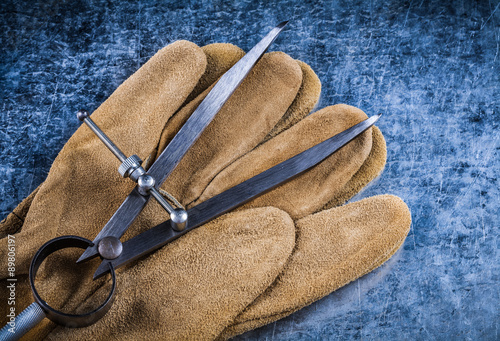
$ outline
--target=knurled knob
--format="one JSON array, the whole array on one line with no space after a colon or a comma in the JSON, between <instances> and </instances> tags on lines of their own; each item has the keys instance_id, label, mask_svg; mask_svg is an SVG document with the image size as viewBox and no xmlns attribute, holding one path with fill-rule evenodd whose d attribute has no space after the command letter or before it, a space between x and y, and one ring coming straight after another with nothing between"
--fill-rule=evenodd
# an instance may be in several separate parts
<instances>
[{"instance_id":1,"label":"knurled knob","mask_svg":"<svg viewBox=\"0 0 500 341\"><path fill-rule=\"evenodd\" d=\"M129 177L137 168L141 167L142 161L137 155L133 155L129 157L119 166L118 171L122 177Z\"/></svg>"}]
</instances>

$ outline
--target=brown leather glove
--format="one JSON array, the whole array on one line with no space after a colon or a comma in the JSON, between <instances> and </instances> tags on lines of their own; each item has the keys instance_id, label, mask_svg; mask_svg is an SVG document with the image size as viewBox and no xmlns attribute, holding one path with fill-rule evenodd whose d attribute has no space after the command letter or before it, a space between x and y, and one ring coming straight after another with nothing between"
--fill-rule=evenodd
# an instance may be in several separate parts
<instances>
[{"instance_id":1,"label":"brown leather glove","mask_svg":"<svg viewBox=\"0 0 500 341\"><path fill-rule=\"evenodd\" d=\"M108 314L94 325L79 329L66 329L46 320L26 337L57 339L223 339L281 318L325 295L379 266L399 248L408 232L410 217L406 205L394 196L378 196L337 208L381 172L385 162L385 143L379 129L373 128L306 173L247 204L243 208L212 221L148 256L118 271L116 300ZM367 116L358 109L344 105L330 107L306 117L319 98L320 82L310 67L282 53L266 54L162 186L189 208L357 123ZM127 155L135 154L153 161L209 90L204 90L244 54L239 48L226 44L213 44L200 49L190 42L176 42L163 49L125 82L93 113L92 118ZM87 127L81 127L68 142L54 162L46 181L1 224L2 234L15 233L18 247L17 263L19 310L31 302L26 275L30 259L43 243L56 236L71 234L93 239L133 187L133 183L122 180L116 172L117 162ZM80 284L82 278L90 278L96 263L84 264L77 273L72 269L80 250L48 259L39 276L39 289L50 303L71 312L87 311L105 298L109 288L104 280ZM166 214L155 202L151 202L122 239L127 239L165 220ZM0 256L5 259L6 241L4 237Z\"/></svg>"}]
</instances>

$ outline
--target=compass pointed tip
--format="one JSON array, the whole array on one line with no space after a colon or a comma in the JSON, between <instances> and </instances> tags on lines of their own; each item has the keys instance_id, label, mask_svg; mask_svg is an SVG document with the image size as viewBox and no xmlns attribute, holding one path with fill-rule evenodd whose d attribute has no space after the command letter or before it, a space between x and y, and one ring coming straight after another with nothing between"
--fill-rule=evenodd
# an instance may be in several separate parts
<instances>
[{"instance_id":1,"label":"compass pointed tip","mask_svg":"<svg viewBox=\"0 0 500 341\"><path fill-rule=\"evenodd\" d=\"M286 26L289 22L287 19L286 21L284 21L277 25L277 28L282 28Z\"/></svg>"},{"instance_id":2,"label":"compass pointed tip","mask_svg":"<svg viewBox=\"0 0 500 341\"><path fill-rule=\"evenodd\" d=\"M376 114L368 118L366 121L370 123L370 125L372 125L376 123L382 115L382 113L377 113L379 114Z\"/></svg>"},{"instance_id":3,"label":"compass pointed tip","mask_svg":"<svg viewBox=\"0 0 500 341\"><path fill-rule=\"evenodd\" d=\"M90 248L89 248L84 251L84 252L79 258L76 262L78 264L86 261L93 257L95 255Z\"/></svg>"},{"instance_id":4,"label":"compass pointed tip","mask_svg":"<svg viewBox=\"0 0 500 341\"><path fill-rule=\"evenodd\" d=\"M105 269L103 272L102 267L102 262L101 264L95 272L93 276L93 280L95 280L103 276L107 271Z\"/></svg>"}]
</instances>

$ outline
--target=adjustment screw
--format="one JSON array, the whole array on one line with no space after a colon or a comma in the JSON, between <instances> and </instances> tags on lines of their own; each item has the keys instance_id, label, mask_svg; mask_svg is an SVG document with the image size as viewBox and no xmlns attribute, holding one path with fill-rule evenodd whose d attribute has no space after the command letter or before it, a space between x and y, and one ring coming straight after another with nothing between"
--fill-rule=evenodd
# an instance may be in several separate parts
<instances>
[{"instance_id":1,"label":"adjustment screw","mask_svg":"<svg viewBox=\"0 0 500 341\"><path fill-rule=\"evenodd\" d=\"M144 196L148 195L151 189L154 188L155 184L155 180L154 179L151 175L146 174L141 176L140 176L137 181L138 186L138 190L141 195Z\"/></svg>"},{"instance_id":2,"label":"adjustment screw","mask_svg":"<svg viewBox=\"0 0 500 341\"><path fill-rule=\"evenodd\" d=\"M79 109L77 113L77 117L80 121L84 121L85 118L89 117L89 115L88 111L87 111L83 109Z\"/></svg>"},{"instance_id":3,"label":"adjustment screw","mask_svg":"<svg viewBox=\"0 0 500 341\"><path fill-rule=\"evenodd\" d=\"M135 154L125 159L118 169L119 174L123 177L130 177L132 173L134 173L137 169L141 168L142 160ZM141 175L145 173L145 171L143 171ZM134 179L133 180L137 182L137 181L138 180Z\"/></svg>"}]
</instances>

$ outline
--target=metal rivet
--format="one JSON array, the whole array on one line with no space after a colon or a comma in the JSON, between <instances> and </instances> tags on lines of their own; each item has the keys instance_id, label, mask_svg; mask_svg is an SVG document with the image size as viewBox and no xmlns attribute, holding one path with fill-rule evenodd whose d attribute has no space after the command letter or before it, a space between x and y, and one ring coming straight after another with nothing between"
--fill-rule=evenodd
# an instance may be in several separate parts
<instances>
[{"instance_id":1,"label":"metal rivet","mask_svg":"<svg viewBox=\"0 0 500 341\"><path fill-rule=\"evenodd\" d=\"M147 174L140 176L137 181L139 193L144 196L148 195L150 191L155 185L155 181L153 177Z\"/></svg>"},{"instance_id":2,"label":"metal rivet","mask_svg":"<svg viewBox=\"0 0 500 341\"><path fill-rule=\"evenodd\" d=\"M188 216L187 212L183 209L179 208L175 208L170 215L171 222L171 226L174 230L179 232L184 230L187 224Z\"/></svg>"},{"instance_id":3,"label":"metal rivet","mask_svg":"<svg viewBox=\"0 0 500 341\"><path fill-rule=\"evenodd\" d=\"M123 246L121 242L118 238L112 236L108 236L101 239L98 244L98 252L103 258L112 260L120 256L123 250Z\"/></svg>"}]
</instances>

